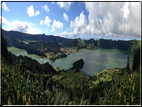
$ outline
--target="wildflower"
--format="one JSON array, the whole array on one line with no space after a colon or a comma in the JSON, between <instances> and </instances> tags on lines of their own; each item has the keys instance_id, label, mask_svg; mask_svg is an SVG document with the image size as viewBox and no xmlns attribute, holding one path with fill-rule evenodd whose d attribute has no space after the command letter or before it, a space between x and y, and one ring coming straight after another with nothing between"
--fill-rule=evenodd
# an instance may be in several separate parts
<instances>
[{"instance_id":1,"label":"wildflower","mask_svg":"<svg viewBox=\"0 0 142 107\"><path fill-rule=\"evenodd\" d=\"M26 102L26 105L29 105L29 102Z\"/></svg>"},{"instance_id":2,"label":"wildflower","mask_svg":"<svg viewBox=\"0 0 142 107\"><path fill-rule=\"evenodd\" d=\"M131 83L132 85L132 81L131 79Z\"/></svg>"},{"instance_id":3,"label":"wildflower","mask_svg":"<svg viewBox=\"0 0 142 107\"><path fill-rule=\"evenodd\" d=\"M135 82L132 89L134 92L135 88Z\"/></svg>"},{"instance_id":4,"label":"wildflower","mask_svg":"<svg viewBox=\"0 0 142 107\"><path fill-rule=\"evenodd\" d=\"M134 81L134 85L135 87L135 83Z\"/></svg>"},{"instance_id":5,"label":"wildflower","mask_svg":"<svg viewBox=\"0 0 142 107\"><path fill-rule=\"evenodd\" d=\"M125 88L123 85L123 90Z\"/></svg>"},{"instance_id":6,"label":"wildflower","mask_svg":"<svg viewBox=\"0 0 142 107\"><path fill-rule=\"evenodd\" d=\"M129 103L126 104L129 105Z\"/></svg>"},{"instance_id":7,"label":"wildflower","mask_svg":"<svg viewBox=\"0 0 142 107\"><path fill-rule=\"evenodd\" d=\"M9 95L8 99L8 103L7 101L8 105L11 105L11 99Z\"/></svg>"},{"instance_id":8,"label":"wildflower","mask_svg":"<svg viewBox=\"0 0 142 107\"><path fill-rule=\"evenodd\" d=\"M135 101L134 100L134 98L132 94L131 96L131 102Z\"/></svg>"},{"instance_id":9,"label":"wildflower","mask_svg":"<svg viewBox=\"0 0 142 107\"><path fill-rule=\"evenodd\" d=\"M131 80L129 77L129 82Z\"/></svg>"},{"instance_id":10,"label":"wildflower","mask_svg":"<svg viewBox=\"0 0 142 107\"><path fill-rule=\"evenodd\" d=\"M126 94L124 97L124 104L126 101Z\"/></svg>"},{"instance_id":11,"label":"wildflower","mask_svg":"<svg viewBox=\"0 0 142 107\"><path fill-rule=\"evenodd\" d=\"M132 75L131 73L131 77L132 79Z\"/></svg>"},{"instance_id":12,"label":"wildflower","mask_svg":"<svg viewBox=\"0 0 142 107\"><path fill-rule=\"evenodd\" d=\"M23 104L25 100L26 103L26 96L24 94L23 99Z\"/></svg>"},{"instance_id":13,"label":"wildflower","mask_svg":"<svg viewBox=\"0 0 142 107\"><path fill-rule=\"evenodd\" d=\"M30 105L31 103L31 96L29 96L28 101Z\"/></svg>"},{"instance_id":14,"label":"wildflower","mask_svg":"<svg viewBox=\"0 0 142 107\"><path fill-rule=\"evenodd\" d=\"M119 95L121 98L122 93L121 95L121 91L119 91Z\"/></svg>"},{"instance_id":15,"label":"wildflower","mask_svg":"<svg viewBox=\"0 0 142 107\"><path fill-rule=\"evenodd\" d=\"M2 68L2 73L4 73L4 68Z\"/></svg>"},{"instance_id":16,"label":"wildflower","mask_svg":"<svg viewBox=\"0 0 142 107\"><path fill-rule=\"evenodd\" d=\"M17 98L19 102L20 94L19 90L18 89L17 92Z\"/></svg>"}]
</instances>

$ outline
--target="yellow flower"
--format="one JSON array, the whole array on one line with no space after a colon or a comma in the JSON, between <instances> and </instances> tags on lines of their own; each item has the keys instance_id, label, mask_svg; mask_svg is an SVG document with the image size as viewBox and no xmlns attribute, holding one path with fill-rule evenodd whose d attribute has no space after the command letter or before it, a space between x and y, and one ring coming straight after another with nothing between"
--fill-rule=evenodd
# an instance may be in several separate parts
<instances>
[{"instance_id":1,"label":"yellow flower","mask_svg":"<svg viewBox=\"0 0 142 107\"><path fill-rule=\"evenodd\" d=\"M26 96L24 94L23 99L23 104L25 100L26 103Z\"/></svg>"},{"instance_id":2,"label":"yellow flower","mask_svg":"<svg viewBox=\"0 0 142 107\"><path fill-rule=\"evenodd\" d=\"M129 82L131 80L129 77Z\"/></svg>"},{"instance_id":3,"label":"yellow flower","mask_svg":"<svg viewBox=\"0 0 142 107\"><path fill-rule=\"evenodd\" d=\"M124 97L124 102L126 102L126 94Z\"/></svg>"},{"instance_id":4,"label":"yellow flower","mask_svg":"<svg viewBox=\"0 0 142 107\"><path fill-rule=\"evenodd\" d=\"M4 68L2 68L2 73L4 73Z\"/></svg>"},{"instance_id":5,"label":"yellow flower","mask_svg":"<svg viewBox=\"0 0 142 107\"><path fill-rule=\"evenodd\" d=\"M29 102L26 102L26 105L29 105Z\"/></svg>"},{"instance_id":6,"label":"yellow flower","mask_svg":"<svg viewBox=\"0 0 142 107\"><path fill-rule=\"evenodd\" d=\"M129 105L129 103L126 104Z\"/></svg>"},{"instance_id":7,"label":"yellow flower","mask_svg":"<svg viewBox=\"0 0 142 107\"><path fill-rule=\"evenodd\" d=\"M134 81L134 85L135 87L135 83Z\"/></svg>"},{"instance_id":8,"label":"yellow flower","mask_svg":"<svg viewBox=\"0 0 142 107\"><path fill-rule=\"evenodd\" d=\"M131 83L132 85L132 81L131 79Z\"/></svg>"},{"instance_id":9,"label":"yellow flower","mask_svg":"<svg viewBox=\"0 0 142 107\"><path fill-rule=\"evenodd\" d=\"M11 103L11 99L9 95L8 99L8 103L7 101L8 105L13 105Z\"/></svg>"},{"instance_id":10,"label":"yellow flower","mask_svg":"<svg viewBox=\"0 0 142 107\"><path fill-rule=\"evenodd\" d=\"M131 96L131 102L135 101L134 100L134 98L132 94Z\"/></svg>"},{"instance_id":11,"label":"yellow flower","mask_svg":"<svg viewBox=\"0 0 142 107\"><path fill-rule=\"evenodd\" d=\"M135 88L135 82L132 89L134 92Z\"/></svg>"},{"instance_id":12,"label":"yellow flower","mask_svg":"<svg viewBox=\"0 0 142 107\"><path fill-rule=\"evenodd\" d=\"M31 103L31 96L29 96L28 101L30 105Z\"/></svg>"},{"instance_id":13,"label":"yellow flower","mask_svg":"<svg viewBox=\"0 0 142 107\"><path fill-rule=\"evenodd\" d=\"M17 92L17 98L19 102L20 94L19 90L18 89Z\"/></svg>"},{"instance_id":14,"label":"yellow flower","mask_svg":"<svg viewBox=\"0 0 142 107\"><path fill-rule=\"evenodd\" d=\"M119 91L119 95L121 98L122 93L121 95L121 91Z\"/></svg>"},{"instance_id":15,"label":"yellow flower","mask_svg":"<svg viewBox=\"0 0 142 107\"><path fill-rule=\"evenodd\" d=\"M123 90L125 88L123 85Z\"/></svg>"},{"instance_id":16,"label":"yellow flower","mask_svg":"<svg viewBox=\"0 0 142 107\"><path fill-rule=\"evenodd\" d=\"M132 79L132 75L131 73L131 77Z\"/></svg>"}]
</instances>

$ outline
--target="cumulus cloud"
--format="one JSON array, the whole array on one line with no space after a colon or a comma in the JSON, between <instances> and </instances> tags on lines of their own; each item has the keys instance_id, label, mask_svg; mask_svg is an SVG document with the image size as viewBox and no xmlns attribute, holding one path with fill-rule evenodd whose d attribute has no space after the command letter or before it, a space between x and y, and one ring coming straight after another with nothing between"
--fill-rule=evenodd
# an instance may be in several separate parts
<instances>
[{"instance_id":1,"label":"cumulus cloud","mask_svg":"<svg viewBox=\"0 0 142 107\"><path fill-rule=\"evenodd\" d=\"M140 27L141 19L140 21L141 17L141 7L140 3L132 2L102 2L98 3L96 2L92 3L90 2L86 2L85 5L86 9L89 13L88 20L89 18L89 25L86 27L92 28L87 32L90 32L92 34L104 34L107 36L124 37L139 37L140 39L140 33L141 25ZM102 20L97 16L100 15L102 16ZM93 11L95 10L96 12ZM95 30L92 30L93 29Z\"/></svg>"},{"instance_id":2,"label":"cumulus cloud","mask_svg":"<svg viewBox=\"0 0 142 107\"><path fill-rule=\"evenodd\" d=\"M49 24L51 21L48 16L46 16L44 22L44 24L48 26L49 28L50 26L50 24Z\"/></svg>"},{"instance_id":3,"label":"cumulus cloud","mask_svg":"<svg viewBox=\"0 0 142 107\"><path fill-rule=\"evenodd\" d=\"M69 19L69 17L65 14L67 13L63 13L64 21L65 19L68 23Z\"/></svg>"},{"instance_id":4,"label":"cumulus cloud","mask_svg":"<svg viewBox=\"0 0 142 107\"><path fill-rule=\"evenodd\" d=\"M90 34L96 36L96 35L100 36L105 35L105 37L120 38L131 38L136 39L140 38L141 30L141 6L140 2L85 2L85 7L88 12L89 12L88 19L88 21L83 11L81 12L79 16L78 16L72 21L70 21L70 26L73 30L73 31L69 33L65 32L60 33L60 35L68 35L73 37L73 35Z\"/></svg>"},{"instance_id":5,"label":"cumulus cloud","mask_svg":"<svg viewBox=\"0 0 142 107\"><path fill-rule=\"evenodd\" d=\"M37 34L41 32L42 31L36 28L32 28L31 24L27 22L21 22L17 20L15 22L14 20L11 24L11 27L8 29L11 30L18 31L26 33L35 34Z\"/></svg>"},{"instance_id":6,"label":"cumulus cloud","mask_svg":"<svg viewBox=\"0 0 142 107\"><path fill-rule=\"evenodd\" d=\"M36 11L35 16L40 14L40 12L38 11Z\"/></svg>"},{"instance_id":7,"label":"cumulus cloud","mask_svg":"<svg viewBox=\"0 0 142 107\"><path fill-rule=\"evenodd\" d=\"M9 11L11 10L7 7L5 2L2 2L2 7L5 11Z\"/></svg>"},{"instance_id":8,"label":"cumulus cloud","mask_svg":"<svg viewBox=\"0 0 142 107\"><path fill-rule=\"evenodd\" d=\"M7 19L2 16L1 18L0 16L0 20L2 20L2 25L10 25L10 23Z\"/></svg>"},{"instance_id":9,"label":"cumulus cloud","mask_svg":"<svg viewBox=\"0 0 142 107\"><path fill-rule=\"evenodd\" d=\"M47 13L49 10L48 6L46 5L45 6L41 6Z\"/></svg>"},{"instance_id":10,"label":"cumulus cloud","mask_svg":"<svg viewBox=\"0 0 142 107\"><path fill-rule=\"evenodd\" d=\"M84 16L84 12L83 10L80 14L80 16L77 16L74 21L70 21L70 27L74 29L73 33L74 31L74 34L78 34L83 33L81 34L87 33L87 22L85 14Z\"/></svg>"},{"instance_id":11,"label":"cumulus cloud","mask_svg":"<svg viewBox=\"0 0 142 107\"><path fill-rule=\"evenodd\" d=\"M52 27L51 32L55 31L55 28L62 29L63 30L64 29L63 25L64 24L58 21L54 20L53 23Z\"/></svg>"},{"instance_id":12,"label":"cumulus cloud","mask_svg":"<svg viewBox=\"0 0 142 107\"><path fill-rule=\"evenodd\" d=\"M72 2L57 2L57 5L61 8L65 8L66 11L69 10L70 6L71 6Z\"/></svg>"},{"instance_id":13,"label":"cumulus cloud","mask_svg":"<svg viewBox=\"0 0 142 107\"><path fill-rule=\"evenodd\" d=\"M40 14L39 10L38 12L37 10L34 14L34 9L32 4L31 6L26 8L27 9L27 13L29 16L30 17L35 16Z\"/></svg>"},{"instance_id":14,"label":"cumulus cloud","mask_svg":"<svg viewBox=\"0 0 142 107\"><path fill-rule=\"evenodd\" d=\"M10 23L11 22L7 21L3 16L2 19L2 24L5 25L9 25L10 27L4 30L10 31L13 30L13 31L17 31L25 33L36 34L37 34L42 32L43 31L36 28L34 28L30 25L33 25L33 23L23 22L16 20Z\"/></svg>"},{"instance_id":15,"label":"cumulus cloud","mask_svg":"<svg viewBox=\"0 0 142 107\"><path fill-rule=\"evenodd\" d=\"M31 6L27 8L27 14L29 14L29 18L30 17L34 16L34 9L32 4Z\"/></svg>"},{"instance_id":16,"label":"cumulus cloud","mask_svg":"<svg viewBox=\"0 0 142 107\"><path fill-rule=\"evenodd\" d=\"M40 23L40 25L43 25L43 20L41 20Z\"/></svg>"}]
</instances>

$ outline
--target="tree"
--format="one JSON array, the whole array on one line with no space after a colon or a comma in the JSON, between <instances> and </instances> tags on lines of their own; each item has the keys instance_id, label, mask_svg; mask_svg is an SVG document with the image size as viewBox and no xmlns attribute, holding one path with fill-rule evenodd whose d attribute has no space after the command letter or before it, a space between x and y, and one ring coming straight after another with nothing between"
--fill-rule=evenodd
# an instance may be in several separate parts
<instances>
[{"instance_id":1,"label":"tree","mask_svg":"<svg viewBox=\"0 0 142 107\"><path fill-rule=\"evenodd\" d=\"M1 43L2 41L1 46L1 55L7 59L8 55L7 44L6 43L6 39L2 37L4 36L2 34L1 37Z\"/></svg>"},{"instance_id":2,"label":"tree","mask_svg":"<svg viewBox=\"0 0 142 107\"><path fill-rule=\"evenodd\" d=\"M127 60L127 64L126 69L129 74L130 72L129 61L129 56L128 54Z\"/></svg>"},{"instance_id":3,"label":"tree","mask_svg":"<svg viewBox=\"0 0 142 107\"><path fill-rule=\"evenodd\" d=\"M132 70L134 71L139 69L140 65L140 46L135 53L134 51L133 63Z\"/></svg>"}]
</instances>

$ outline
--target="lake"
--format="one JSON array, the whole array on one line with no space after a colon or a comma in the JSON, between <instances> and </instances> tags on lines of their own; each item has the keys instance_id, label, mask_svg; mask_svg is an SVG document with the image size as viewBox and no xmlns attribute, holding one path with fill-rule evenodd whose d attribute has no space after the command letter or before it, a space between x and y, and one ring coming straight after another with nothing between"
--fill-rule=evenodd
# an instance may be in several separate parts
<instances>
[{"instance_id":1,"label":"lake","mask_svg":"<svg viewBox=\"0 0 142 107\"><path fill-rule=\"evenodd\" d=\"M103 70L104 69L121 68L126 67L127 63L127 58L128 54L130 59L131 58L133 57L133 54L125 51L121 51L117 49L102 49L92 50L84 49L79 51L81 52L76 52L72 53L66 57L64 58L56 59L52 65L52 62L48 58L40 56L33 54L27 54L27 51L23 49L19 49L14 47L8 47L8 51L9 51L17 56L21 55L31 57L31 58L36 60L41 64L46 63L44 62L48 62L54 67L58 67L65 70L69 70L72 66L74 62L82 58L83 59L85 63L82 69L80 70L83 72L87 75L92 75L90 76L96 75L96 73ZM130 65L132 65L132 62L130 62Z\"/></svg>"},{"instance_id":2,"label":"lake","mask_svg":"<svg viewBox=\"0 0 142 107\"><path fill-rule=\"evenodd\" d=\"M20 56L19 55L31 57L31 58L36 60L41 64L46 63L44 62L49 62L49 64L52 64L51 60L48 59L48 58L40 56L33 54L27 54L27 51L26 50L13 47L7 47L8 51L16 55L16 56Z\"/></svg>"},{"instance_id":3,"label":"lake","mask_svg":"<svg viewBox=\"0 0 142 107\"><path fill-rule=\"evenodd\" d=\"M90 76L96 75L96 73L103 70L104 69L121 68L126 67L127 63L127 58L128 54L130 59L131 57L132 59L133 55L134 54L123 51L121 51L117 49L104 49L90 50L84 49L79 52L76 52L72 53L65 58L56 59L52 66L54 67L58 67L62 69L66 70L70 69L73 65L73 61L74 62L82 58L83 59L85 63L82 69L80 70L83 72L87 75L92 75ZM129 64L132 65L132 62Z\"/></svg>"}]
</instances>

